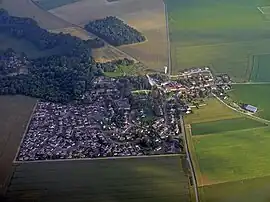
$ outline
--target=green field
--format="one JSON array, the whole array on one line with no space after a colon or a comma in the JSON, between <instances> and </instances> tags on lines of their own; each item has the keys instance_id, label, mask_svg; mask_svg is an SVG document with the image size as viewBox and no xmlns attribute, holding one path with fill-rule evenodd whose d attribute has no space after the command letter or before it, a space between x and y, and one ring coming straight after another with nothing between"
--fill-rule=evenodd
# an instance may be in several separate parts
<instances>
[{"instance_id":1,"label":"green field","mask_svg":"<svg viewBox=\"0 0 270 202\"><path fill-rule=\"evenodd\" d=\"M229 94L232 99L238 102L240 102L250 104L256 106L258 109L258 115L263 118L269 120L270 120L270 109L269 105L270 101L270 93L269 95L270 89L270 84L258 84L246 85L236 84L238 85L233 85L233 89Z\"/></svg>"},{"instance_id":2,"label":"green field","mask_svg":"<svg viewBox=\"0 0 270 202\"><path fill-rule=\"evenodd\" d=\"M81 0L34 0L35 4L36 3L44 9L48 10L56 8L62 6L73 3L80 1Z\"/></svg>"},{"instance_id":3,"label":"green field","mask_svg":"<svg viewBox=\"0 0 270 202\"><path fill-rule=\"evenodd\" d=\"M208 122L196 123L191 125L192 129L192 135L202 135L215 133L219 133L229 131L239 130L246 129L261 127L267 126L267 125L252 119L251 119L243 117L242 118L238 118L222 120Z\"/></svg>"},{"instance_id":4,"label":"green field","mask_svg":"<svg viewBox=\"0 0 270 202\"><path fill-rule=\"evenodd\" d=\"M22 164L17 167L7 195L8 199L15 199L15 201L20 201L17 199L32 199L36 201L56 202L63 201L67 202L70 201L117 202L180 202L190 202L188 183L188 178L183 170L180 156L167 157L160 157L121 159L87 160L37 163Z\"/></svg>"},{"instance_id":5,"label":"green field","mask_svg":"<svg viewBox=\"0 0 270 202\"><path fill-rule=\"evenodd\" d=\"M36 100L32 98L21 96L0 96L0 194L1 196L1 189L5 187L12 172L12 162L15 157L17 149L19 145L32 111L35 104Z\"/></svg>"},{"instance_id":6,"label":"green field","mask_svg":"<svg viewBox=\"0 0 270 202\"><path fill-rule=\"evenodd\" d=\"M215 121L220 120L226 119L230 119L242 117L242 115L232 110L223 104L218 101L218 100L214 98L211 98L206 101L206 106L203 106L198 109L194 108L193 109L193 114L187 115L185 118L185 123L190 124L205 122Z\"/></svg>"},{"instance_id":7,"label":"green field","mask_svg":"<svg viewBox=\"0 0 270 202\"><path fill-rule=\"evenodd\" d=\"M251 71L249 80L252 82L270 82L270 54L267 54L263 55L259 55L253 56L253 62L252 71Z\"/></svg>"},{"instance_id":8,"label":"green field","mask_svg":"<svg viewBox=\"0 0 270 202\"><path fill-rule=\"evenodd\" d=\"M269 1L263 0L206 0L202 1L198 0L166 0L168 10L172 60L173 72L175 73L185 68L196 66L208 65L212 67L214 72L219 73L228 73L235 81L247 81L249 77L251 68L251 63L250 59L254 55L270 53L270 38L269 40L270 30L269 21L266 21L262 13L258 10L257 6L265 6L270 5Z\"/></svg>"},{"instance_id":9,"label":"green field","mask_svg":"<svg viewBox=\"0 0 270 202\"><path fill-rule=\"evenodd\" d=\"M113 72L104 72L105 75L109 77L114 77L129 76L133 76L138 74L138 72L136 71L138 71L134 65L125 66L123 65L119 65L115 71Z\"/></svg>"},{"instance_id":10,"label":"green field","mask_svg":"<svg viewBox=\"0 0 270 202\"><path fill-rule=\"evenodd\" d=\"M263 128L226 132L217 134L197 136L193 136L193 142L200 169L200 173L202 185L206 185L240 180L265 176L270 175L270 128L267 127Z\"/></svg>"},{"instance_id":11,"label":"green field","mask_svg":"<svg viewBox=\"0 0 270 202\"><path fill-rule=\"evenodd\" d=\"M213 185L202 187L200 189L201 202L269 202L270 200L270 194L269 190L270 182L270 177L262 177L264 178L259 178L240 181L234 182L225 183Z\"/></svg>"}]
</instances>

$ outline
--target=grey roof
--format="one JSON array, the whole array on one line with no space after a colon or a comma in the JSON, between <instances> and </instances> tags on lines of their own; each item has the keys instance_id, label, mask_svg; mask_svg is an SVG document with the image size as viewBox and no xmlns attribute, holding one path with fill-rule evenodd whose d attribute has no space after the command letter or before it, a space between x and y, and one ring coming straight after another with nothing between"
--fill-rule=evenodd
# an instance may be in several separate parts
<instances>
[{"instance_id":1,"label":"grey roof","mask_svg":"<svg viewBox=\"0 0 270 202\"><path fill-rule=\"evenodd\" d=\"M256 112L257 111L257 107L251 105L247 105L246 104L245 109L252 112Z\"/></svg>"}]
</instances>

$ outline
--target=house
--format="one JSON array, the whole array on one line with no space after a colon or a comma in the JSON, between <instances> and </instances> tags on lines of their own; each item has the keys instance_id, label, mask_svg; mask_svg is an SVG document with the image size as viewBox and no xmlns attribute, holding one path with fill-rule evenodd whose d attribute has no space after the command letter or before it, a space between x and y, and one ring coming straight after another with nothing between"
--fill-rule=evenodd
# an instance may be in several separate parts
<instances>
[{"instance_id":1,"label":"house","mask_svg":"<svg viewBox=\"0 0 270 202\"><path fill-rule=\"evenodd\" d=\"M248 104L244 104L243 106L243 110L244 109L248 111L254 113L256 113L258 109L256 109L258 108Z\"/></svg>"}]
</instances>

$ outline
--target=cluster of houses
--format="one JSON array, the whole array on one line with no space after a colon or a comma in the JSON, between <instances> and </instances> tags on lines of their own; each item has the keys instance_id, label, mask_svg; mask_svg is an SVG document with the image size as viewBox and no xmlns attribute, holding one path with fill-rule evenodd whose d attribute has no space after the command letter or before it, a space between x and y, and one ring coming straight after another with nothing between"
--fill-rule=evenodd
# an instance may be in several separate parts
<instances>
[{"instance_id":1,"label":"cluster of houses","mask_svg":"<svg viewBox=\"0 0 270 202\"><path fill-rule=\"evenodd\" d=\"M168 108L168 112L163 116L153 118L153 121L147 122L142 121L147 115L140 105L135 105L134 102L138 102L143 99L144 103L149 103L148 98L141 95L137 98L131 98L131 93L129 88L122 88L126 85L119 84L119 80L110 78L106 78L100 77L93 82L93 88L82 99L82 103L78 104L62 104L47 102L39 102L36 107L21 145L17 159L19 161L27 161L57 159L87 158L129 156L156 154L177 153L181 152L180 141L178 137L180 130L172 106Z\"/></svg>"}]
</instances>

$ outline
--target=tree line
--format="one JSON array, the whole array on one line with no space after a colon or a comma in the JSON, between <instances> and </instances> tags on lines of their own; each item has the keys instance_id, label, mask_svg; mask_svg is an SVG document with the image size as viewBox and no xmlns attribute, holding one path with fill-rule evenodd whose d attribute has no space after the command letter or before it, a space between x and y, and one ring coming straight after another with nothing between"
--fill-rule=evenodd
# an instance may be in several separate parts
<instances>
[{"instance_id":1,"label":"tree line","mask_svg":"<svg viewBox=\"0 0 270 202\"><path fill-rule=\"evenodd\" d=\"M140 32L126 24L121 20L116 17L112 16L109 16L103 19L99 19L94 21L90 21L85 27L86 30L93 33L106 41L112 45L117 46L128 44L136 43L145 41L147 39Z\"/></svg>"},{"instance_id":2,"label":"tree line","mask_svg":"<svg viewBox=\"0 0 270 202\"><path fill-rule=\"evenodd\" d=\"M34 44L38 49L43 50L47 49L60 48L61 54L66 55L71 55L77 54L75 55L87 54L91 53L91 48L99 48L104 46L104 42L99 39L82 40L77 37L69 35L71 34L56 33L52 33L40 27L36 21L30 18L18 17L9 15L7 11L3 9L0 9L0 33L8 34L10 36L21 39L24 39Z\"/></svg>"}]
</instances>

